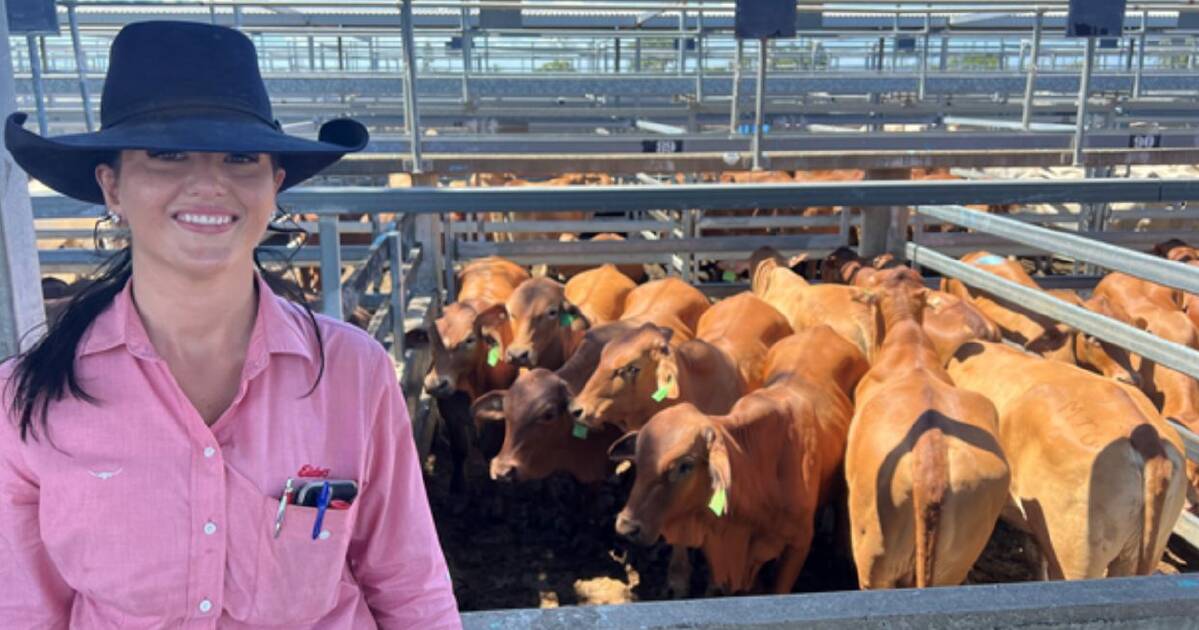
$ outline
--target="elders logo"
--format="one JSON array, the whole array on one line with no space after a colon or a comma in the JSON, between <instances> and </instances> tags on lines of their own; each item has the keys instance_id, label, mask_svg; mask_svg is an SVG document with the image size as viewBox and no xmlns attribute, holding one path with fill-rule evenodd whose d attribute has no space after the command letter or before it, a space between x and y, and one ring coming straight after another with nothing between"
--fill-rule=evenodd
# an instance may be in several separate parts
<instances>
[{"instance_id":1,"label":"elders logo","mask_svg":"<svg viewBox=\"0 0 1199 630\"><path fill-rule=\"evenodd\" d=\"M303 478L328 478L330 474L330 469L313 466L309 464L305 464L300 469L297 476Z\"/></svg>"}]
</instances>

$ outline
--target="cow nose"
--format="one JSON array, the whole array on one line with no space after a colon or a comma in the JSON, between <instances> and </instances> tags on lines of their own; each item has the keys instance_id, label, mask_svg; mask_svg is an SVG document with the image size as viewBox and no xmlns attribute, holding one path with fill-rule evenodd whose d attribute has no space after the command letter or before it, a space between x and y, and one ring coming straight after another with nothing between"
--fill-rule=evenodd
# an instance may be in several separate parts
<instances>
[{"instance_id":1,"label":"cow nose","mask_svg":"<svg viewBox=\"0 0 1199 630\"><path fill-rule=\"evenodd\" d=\"M510 349L507 354L508 356L508 361L516 365L527 366L531 363L530 358L530 349Z\"/></svg>"},{"instance_id":2,"label":"cow nose","mask_svg":"<svg viewBox=\"0 0 1199 630\"><path fill-rule=\"evenodd\" d=\"M617 519L615 528L617 533L623 537L635 542L640 542L641 526L637 521L629 517L622 512Z\"/></svg>"},{"instance_id":3,"label":"cow nose","mask_svg":"<svg viewBox=\"0 0 1199 630\"><path fill-rule=\"evenodd\" d=\"M425 382L425 388L430 394L436 397L443 396L449 392L451 386L448 378L444 377L439 377L437 378L427 378Z\"/></svg>"},{"instance_id":4,"label":"cow nose","mask_svg":"<svg viewBox=\"0 0 1199 630\"><path fill-rule=\"evenodd\" d=\"M502 462L498 459L494 459L491 464L490 477L496 481L506 483L511 483L516 481L516 468L507 462Z\"/></svg>"}]
</instances>

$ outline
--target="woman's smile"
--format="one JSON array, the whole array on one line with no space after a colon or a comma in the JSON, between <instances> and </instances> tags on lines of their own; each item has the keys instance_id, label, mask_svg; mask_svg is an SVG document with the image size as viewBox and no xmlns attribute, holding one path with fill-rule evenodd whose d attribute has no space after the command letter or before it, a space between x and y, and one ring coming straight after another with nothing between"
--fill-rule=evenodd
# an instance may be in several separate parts
<instances>
[{"instance_id":1,"label":"woman's smile","mask_svg":"<svg viewBox=\"0 0 1199 630\"><path fill-rule=\"evenodd\" d=\"M173 213L171 218L181 227L188 231L201 234L218 234L227 232L232 230L239 219L235 213L219 208L195 207Z\"/></svg>"}]
</instances>

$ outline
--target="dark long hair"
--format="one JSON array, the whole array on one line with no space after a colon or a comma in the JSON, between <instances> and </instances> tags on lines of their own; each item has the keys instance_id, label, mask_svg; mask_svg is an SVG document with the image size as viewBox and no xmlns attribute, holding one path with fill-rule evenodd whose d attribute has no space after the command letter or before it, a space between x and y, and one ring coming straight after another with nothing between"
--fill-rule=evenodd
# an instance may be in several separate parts
<instances>
[{"instance_id":1,"label":"dark long hair","mask_svg":"<svg viewBox=\"0 0 1199 630\"><path fill-rule=\"evenodd\" d=\"M78 346L87 329L125 287L132 274L132 253L129 246L119 250L99 267L94 281L71 298L58 316L47 323L47 332L33 347L17 356L15 368L6 388L12 414L17 417L20 438L24 443L28 437L38 440L35 422L48 434L48 414L50 403L61 400L69 393L72 397L94 404L99 402L84 390L77 379L75 362ZM303 396L311 395L321 380L325 367L325 351L319 326L300 289L264 268L257 248L254 252L254 264L271 289L303 308L314 330L320 358L318 373L311 387ZM300 228L273 228L277 231L293 232Z\"/></svg>"}]
</instances>

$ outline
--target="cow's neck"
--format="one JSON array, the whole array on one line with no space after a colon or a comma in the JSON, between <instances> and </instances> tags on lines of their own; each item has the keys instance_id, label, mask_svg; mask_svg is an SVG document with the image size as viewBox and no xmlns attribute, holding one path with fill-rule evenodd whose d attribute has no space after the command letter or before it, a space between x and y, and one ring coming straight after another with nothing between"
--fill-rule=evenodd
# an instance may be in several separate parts
<instances>
[{"instance_id":1,"label":"cow's neck","mask_svg":"<svg viewBox=\"0 0 1199 630\"><path fill-rule=\"evenodd\" d=\"M1161 412L1163 416L1175 418L1185 422L1189 420L1193 422L1199 419L1199 382L1182 373L1164 367L1160 365L1154 365L1154 371L1153 386L1162 394L1162 401Z\"/></svg>"}]
</instances>

